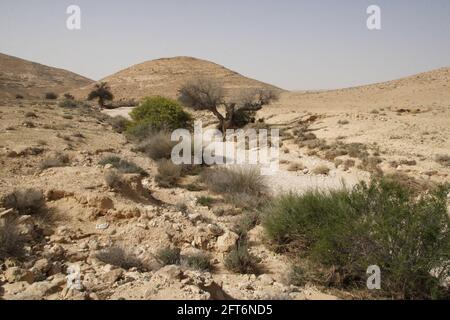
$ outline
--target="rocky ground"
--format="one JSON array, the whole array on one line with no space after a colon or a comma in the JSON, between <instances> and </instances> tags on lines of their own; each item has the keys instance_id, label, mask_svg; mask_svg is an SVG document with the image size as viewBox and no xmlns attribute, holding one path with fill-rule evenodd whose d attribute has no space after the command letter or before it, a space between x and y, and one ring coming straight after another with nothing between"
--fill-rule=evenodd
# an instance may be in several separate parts
<instances>
[{"instance_id":1,"label":"rocky ground","mask_svg":"<svg viewBox=\"0 0 450 320\"><path fill-rule=\"evenodd\" d=\"M285 282L290 264L286 257L272 252L265 244L261 229L257 227L250 232L251 252L258 258L260 273L249 275L233 274L223 267L224 256L235 244L237 236L232 230L234 223L240 216L239 212L218 216L214 213L218 205L208 208L197 204L197 198L208 191L190 191L184 188L160 189L155 182L156 166L152 160L132 151L133 147L122 134L116 133L100 114L83 109L68 109L59 107L56 103L37 101L4 101L0 107L0 120L1 173L0 188L2 197L15 190L35 189L43 192L45 203L40 215L19 215L18 220L22 234L27 237L26 253L23 259L5 258L0 268L0 296L4 299L336 299L335 295L324 292L312 286L302 287L291 286ZM148 173L148 177L132 174L123 175L127 185L127 192L117 192L106 185L104 177L111 165L102 166L97 163L108 154L116 154L139 165ZM209 253L213 268L209 273L191 269L184 264L163 266L155 258L156 251L168 246L181 248L181 257L198 252ZM127 248L147 266L146 270L135 268L124 269L98 260L98 253L114 245ZM55 167L48 164L49 160L63 157L64 162ZM17 214L0 208L3 219Z\"/></svg>"},{"instance_id":2,"label":"rocky ground","mask_svg":"<svg viewBox=\"0 0 450 320\"><path fill-rule=\"evenodd\" d=\"M224 267L224 255L236 244L237 234L232 230L235 223L243 214L219 201L209 207L197 204L199 196L221 197L204 190L197 191L184 187L163 189L155 182L156 162L134 151L134 146L122 134L115 132L104 115L86 108L67 109L59 107L56 102L8 100L0 102L0 197L5 196L15 190L37 189L45 196L44 211L38 215L22 215L0 208L1 218L17 217L21 232L27 237L26 254L22 259L6 258L0 266L0 297L4 299L325 299L354 298L351 293L333 291L308 285L301 287L289 285L285 278L290 268L288 257L273 252L267 244L261 227L257 226L249 232L250 251L258 260L259 274L244 275L231 272ZM258 115L267 125L283 129L279 173L266 178L273 194L288 191L301 192L310 188L326 189L352 185L380 172L384 174L400 173L423 182L449 182L450 168L445 157L438 161L437 156L450 154L450 97L443 89L449 82L448 69L438 73L409 79L416 87L399 82L330 92L300 93L283 93L278 103L263 110ZM104 180L111 165L98 165L101 158L113 153L140 166L149 175L124 174L125 192L110 188ZM158 250L169 246L180 248L182 258L199 252L208 253L213 267L209 272L195 270L184 264L163 266L155 257ZM146 268L123 268L100 261L98 254L113 246L125 248L145 264ZM113 115L126 115L131 109L118 109L107 112ZM194 181L197 177L186 177L182 187ZM351 150L347 154L335 153L342 149ZM425 87L431 81L436 90Z\"/></svg>"}]
</instances>

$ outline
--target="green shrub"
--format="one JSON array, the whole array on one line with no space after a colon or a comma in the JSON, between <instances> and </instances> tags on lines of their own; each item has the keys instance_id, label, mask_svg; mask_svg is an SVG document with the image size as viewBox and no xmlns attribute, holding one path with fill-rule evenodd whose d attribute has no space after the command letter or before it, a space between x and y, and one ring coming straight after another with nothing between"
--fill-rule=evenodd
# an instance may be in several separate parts
<instances>
[{"instance_id":1,"label":"green shrub","mask_svg":"<svg viewBox=\"0 0 450 320\"><path fill-rule=\"evenodd\" d=\"M158 96L144 99L144 101L130 113L133 121L130 126L128 132L135 135L144 127L148 126L154 129L159 130L165 129L172 130L180 128L186 128L190 126L191 118L190 114L184 111L180 104L177 101L162 97Z\"/></svg>"},{"instance_id":2,"label":"green shrub","mask_svg":"<svg viewBox=\"0 0 450 320\"><path fill-rule=\"evenodd\" d=\"M111 164L113 168L117 169L118 170L122 173L133 173L140 174L144 176L148 175L145 170L140 167L134 163L123 159L121 157L113 155L112 155L105 157L99 161L99 164L102 165Z\"/></svg>"},{"instance_id":3,"label":"green shrub","mask_svg":"<svg viewBox=\"0 0 450 320\"><path fill-rule=\"evenodd\" d=\"M197 198L196 202L198 205L210 207L215 201L215 199L211 197L207 196L201 196Z\"/></svg>"},{"instance_id":4,"label":"green shrub","mask_svg":"<svg viewBox=\"0 0 450 320\"><path fill-rule=\"evenodd\" d=\"M175 187L178 183L178 182L181 177L182 173L182 169L180 165L175 165L172 161L165 159L158 162L158 173L155 179L158 184L162 187L167 188Z\"/></svg>"},{"instance_id":5,"label":"green shrub","mask_svg":"<svg viewBox=\"0 0 450 320\"><path fill-rule=\"evenodd\" d=\"M176 265L180 264L180 249L176 248L165 247L157 251L156 256L157 260L164 266L169 265Z\"/></svg>"},{"instance_id":6,"label":"green shrub","mask_svg":"<svg viewBox=\"0 0 450 320\"><path fill-rule=\"evenodd\" d=\"M186 262L189 267L194 269L197 270L204 271L208 271L211 269L210 256L204 253L196 253L198 254L191 255L186 257Z\"/></svg>"},{"instance_id":7,"label":"green shrub","mask_svg":"<svg viewBox=\"0 0 450 320\"><path fill-rule=\"evenodd\" d=\"M249 253L247 244L241 241L239 241L233 249L226 255L224 263L226 268L230 271L237 273L246 274L251 274L256 273L257 268L255 263L256 259L253 255Z\"/></svg>"},{"instance_id":8,"label":"green shrub","mask_svg":"<svg viewBox=\"0 0 450 320\"><path fill-rule=\"evenodd\" d=\"M280 245L286 245L297 254L308 257L322 266L333 268L340 276L340 286L353 285L364 287L366 278L366 270L371 265L377 265L381 268L383 277L382 288L386 294L398 298L432 298L441 293L439 283L446 277L450 276L450 221L447 210L446 197L449 188L440 187L434 191L417 198L413 192L403 185L392 181L378 180L368 185L361 183L352 190L342 190L326 192L310 191L302 195L290 194L280 197L265 209L263 224L267 236ZM430 274L434 270L442 270L441 274L435 277Z\"/></svg>"},{"instance_id":9,"label":"green shrub","mask_svg":"<svg viewBox=\"0 0 450 320\"><path fill-rule=\"evenodd\" d=\"M256 122L255 121L255 112L250 112L247 110L242 109L238 109L232 116L232 121L234 125L238 128L242 128L248 124Z\"/></svg>"}]
</instances>

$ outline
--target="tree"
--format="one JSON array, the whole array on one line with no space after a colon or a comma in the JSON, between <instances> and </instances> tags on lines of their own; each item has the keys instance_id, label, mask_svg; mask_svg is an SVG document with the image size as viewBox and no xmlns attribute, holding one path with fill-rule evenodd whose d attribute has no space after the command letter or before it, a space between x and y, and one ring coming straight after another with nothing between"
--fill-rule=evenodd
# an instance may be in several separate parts
<instances>
[{"instance_id":1,"label":"tree","mask_svg":"<svg viewBox=\"0 0 450 320\"><path fill-rule=\"evenodd\" d=\"M98 103L101 108L103 108L105 104L105 101L112 101L114 98L110 88L106 82L101 82L100 84L96 84L94 90L90 92L87 99L90 101L95 100L93 99L98 99Z\"/></svg>"},{"instance_id":2,"label":"tree","mask_svg":"<svg viewBox=\"0 0 450 320\"><path fill-rule=\"evenodd\" d=\"M199 78L188 82L179 90L179 101L188 107L198 110L209 110L216 116L219 121L219 127L224 134L227 129L241 127L250 122L254 121L254 114L264 106L278 99L278 93L271 89L263 89L263 88L243 90L239 95L227 101L225 98L225 91L223 87L213 80L203 78ZM219 109L224 108L225 114L222 114Z\"/></svg>"}]
</instances>

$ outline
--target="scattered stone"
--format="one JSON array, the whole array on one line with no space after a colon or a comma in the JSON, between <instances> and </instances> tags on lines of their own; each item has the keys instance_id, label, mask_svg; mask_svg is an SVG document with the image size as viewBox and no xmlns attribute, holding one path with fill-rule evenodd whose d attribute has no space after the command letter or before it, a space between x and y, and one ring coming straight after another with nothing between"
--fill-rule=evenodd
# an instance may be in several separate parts
<instances>
[{"instance_id":1,"label":"scattered stone","mask_svg":"<svg viewBox=\"0 0 450 320\"><path fill-rule=\"evenodd\" d=\"M35 277L33 272L17 267L11 267L6 270L4 274L6 281L9 283L19 282L24 281L30 284L31 284L35 281Z\"/></svg>"},{"instance_id":2,"label":"scattered stone","mask_svg":"<svg viewBox=\"0 0 450 320\"><path fill-rule=\"evenodd\" d=\"M102 224L97 224L96 227L97 230L104 230L108 229L109 225L109 223L100 223Z\"/></svg>"},{"instance_id":3,"label":"scattered stone","mask_svg":"<svg viewBox=\"0 0 450 320\"><path fill-rule=\"evenodd\" d=\"M221 236L217 238L217 242L216 245L219 252L227 252L231 250L235 245L239 237L237 234L231 231L227 231Z\"/></svg>"}]
</instances>

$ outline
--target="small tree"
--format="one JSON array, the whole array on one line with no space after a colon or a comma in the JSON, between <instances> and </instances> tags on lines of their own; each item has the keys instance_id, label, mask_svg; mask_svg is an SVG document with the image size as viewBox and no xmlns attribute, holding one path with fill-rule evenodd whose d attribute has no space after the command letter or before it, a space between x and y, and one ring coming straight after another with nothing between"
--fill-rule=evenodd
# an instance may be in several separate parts
<instances>
[{"instance_id":1,"label":"small tree","mask_svg":"<svg viewBox=\"0 0 450 320\"><path fill-rule=\"evenodd\" d=\"M278 93L271 89L255 89L243 90L240 95L234 97L228 101L225 98L225 89L215 81L202 78L198 78L187 83L179 90L179 101L187 106L197 110L209 110L216 116L219 121L220 128L224 133L228 128L241 127L250 122L254 121L254 116L256 112L266 105L278 99ZM222 114L219 110L222 106L226 114Z\"/></svg>"},{"instance_id":2,"label":"small tree","mask_svg":"<svg viewBox=\"0 0 450 320\"><path fill-rule=\"evenodd\" d=\"M102 108L103 108L105 104L105 101L112 101L114 98L110 88L106 82L101 82L100 84L96 84L94 90L90 92L87 99L90 101L97 99L98 99L98 103L101 109Z\"/></svg>"}]
</instances>

